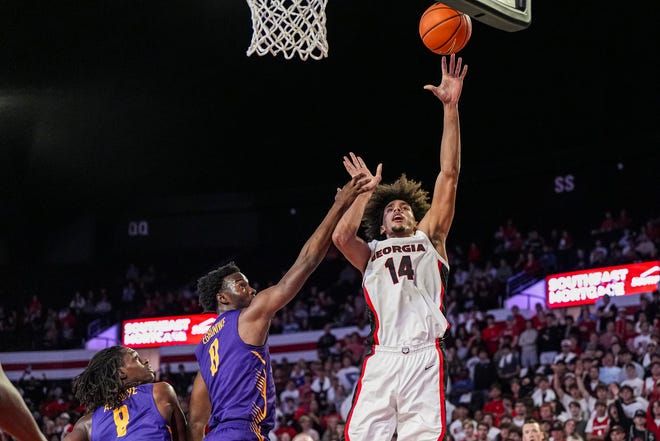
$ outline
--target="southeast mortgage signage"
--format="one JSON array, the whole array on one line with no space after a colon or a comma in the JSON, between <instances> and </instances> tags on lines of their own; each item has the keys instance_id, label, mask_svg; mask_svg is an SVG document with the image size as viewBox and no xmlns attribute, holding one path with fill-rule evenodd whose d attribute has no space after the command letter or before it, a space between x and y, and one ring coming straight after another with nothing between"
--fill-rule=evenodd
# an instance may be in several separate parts
<instances>
[{"instance_id":1,"label":"southeast mortgage signage","mask_svg":"<svg viewBox=\"0 0 660 441\"><path fill-rule=\"evenodd\" d=\"M167 316L163 317L127 320L122 323L122 339L123 345L133 348L142 348L179 345L189 345L199 343L206 332L217 318L217 314L195 314L182 316Z\"/></svg>"},{"instance_id":2,"label":"southeast mortgage signage","mask_svg":"<svg viewBox=\"0 0 660 441\"><path fill-rule=\"evenodd\" d=\"M583 270L546 276L546 303L550 308L569 307L595 303L598 299L606 294L613 297L651 292L658 289L660 281L660 260Z\"/></svg>"}]
</instances>

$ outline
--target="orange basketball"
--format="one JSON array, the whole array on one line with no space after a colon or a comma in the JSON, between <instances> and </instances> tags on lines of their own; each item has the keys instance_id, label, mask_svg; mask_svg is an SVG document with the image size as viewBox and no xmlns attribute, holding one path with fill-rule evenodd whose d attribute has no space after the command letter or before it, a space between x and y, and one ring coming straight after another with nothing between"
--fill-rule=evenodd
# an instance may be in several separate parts
<instances>
[{"instance_id":1,"label":"orange basketball","mask_svg":"<svg viewBox=\"0 0 660 441\"><path fill-rule=\"evenodd\" d=\"M419 24L419 30L420 36L425 46L433 52L442 55L447 55L458 52L463 49L471 37L472 29L472 24L469 16L442 3L434 3L422 14Z\"/></svg>"}]
</instances>

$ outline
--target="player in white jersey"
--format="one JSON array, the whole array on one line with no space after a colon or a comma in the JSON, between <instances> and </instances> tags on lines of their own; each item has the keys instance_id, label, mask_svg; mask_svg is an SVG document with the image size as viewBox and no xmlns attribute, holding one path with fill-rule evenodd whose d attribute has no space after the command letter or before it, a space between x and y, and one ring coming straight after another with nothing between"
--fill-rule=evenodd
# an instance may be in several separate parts
<instances>
[{"instance_id":1,"label":"player in white jersey","mask_svg":"<svg viewBox=\"0 0 660 441\"><path fill-rule=\"evenodd\" d=\"M443 336L448 326L447 321L441 310L448 267L446 260L437 251L426 234L418 229L413 236L393 237L381 241L375 240L368 243L372 256L364 272L363 287L370 309L374 313L375 327L372 337L374 345L379 345L399 348L412 347L434 343L437 338Z\"/></svg>"},{"instance_id":2,"label":"player in white jersey","mask_svg":"<svg viewBox=\"0 0 660 441\"><path fill-rule=\"evenodd\" d=\"M458 103L467 69L452 53L447 67L446 57L441 58L442 80L439 86L428 85L423 88L432 92L443 104L443 129L440 150L440 171L436 179L430 205L427 191L423 190L420 183L408 179L405 174L392 184L381 184L382 164L378 165L375 176L370 172L361 157L352 154L344 159L344 165L351 176L365 172L371 179L368 191L357 198L335 229L332 240L346 258L362 273L364 294L372 320L368 354L364 358L351 409L346 419L345 441L389 441L396 432L398 441L439 441L445 437L445 364L440 341L448 327L443 302L449 269L445 242L454 217L456 191L460 167L460 133ZM368 242L360 237L359 230L361 223Z\"/></svg>"}]
</instances>

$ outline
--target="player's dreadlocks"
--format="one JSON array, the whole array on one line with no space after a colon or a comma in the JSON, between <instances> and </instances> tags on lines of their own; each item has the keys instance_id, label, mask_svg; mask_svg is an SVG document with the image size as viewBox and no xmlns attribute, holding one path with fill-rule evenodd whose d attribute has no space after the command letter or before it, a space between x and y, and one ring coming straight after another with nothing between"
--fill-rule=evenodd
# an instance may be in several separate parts
<instances>
[{"instance_id":1,"label":"player's dreadlocks","mask_svg":"<svg viewBox=\"0 0 660 441\"><path fill-rule=\"evenodd\" d=\"M408 203L411 207L416 220L421 220L430 207L428 200L428 191L421 188L421 183L407 178L403 173L398 180L390 184L381 184L374 191L365 209L362 221L365 235L369 241L382 238L381 230L384 208L393 200L402 200Z\"/></svg>"},{"instance_id":2,"label":"player's dreadlocks","mask_svg":"<svg viewBox=\"0 0 660 441\"><path fill-rule=\"evenodd\" d=\"M79 403L85 406L87 413L92 412L101 406L118 407L125 397L125 391L136 384L122 384L119 367L124 366L124 358L128 351L127 347L119 346L113 346L101 350L94 355L83 372L74 378L72 382L72 390Z\"/></svg>"},{"instance_id":3,"label":"player's dreadlocks","mask_svg":"<svg viewBox=\"0 0 660 441\"><path fill-rule=\"evenodd\" d=\"M199 302L205 312L217 312L218 305L217 304L216 296L222 287L223 279L227 276L234 273L240 272L239 268L234 262L230 262L212 271L198 279L197 286L197 293L199 297Z\"/></svg>"}]
</instances>

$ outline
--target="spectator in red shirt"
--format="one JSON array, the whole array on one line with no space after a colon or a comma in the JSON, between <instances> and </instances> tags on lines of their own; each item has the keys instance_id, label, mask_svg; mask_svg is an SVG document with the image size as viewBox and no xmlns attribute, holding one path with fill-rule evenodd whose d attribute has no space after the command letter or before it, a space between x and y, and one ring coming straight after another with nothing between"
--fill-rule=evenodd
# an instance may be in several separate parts
<instances>
[{"instance_id":1,"label":"spectator in red shirt","mask_svg":"<svg viewBox=\"0 0 660 441\"><path fill-rule=\"evenodd\" d=\"M495 322L495 318L493 314L489 314L485 316L486 321L486 325L481 331L482 340L486 345L490 356L495 354L499 347L499 342L502 335L502 330L501 325Z\"/></svg>"},{"instance_id":2,"label":"spectator in red shirt","mask_svg":"<svg viewBox=\"0 0 660 441\"><path fill-rule=\"evenodd\" d=\"M285 421L281 418L282 425L279 426L274 432L278 440L283 439L292 439L298 432L296 430L291 424L291 422ZM285 438L284 434L288 434L288 438Z\"/></svg>"},{"instance_id":3,"label":"spectator in red shirt","mask_svg":"<svg viewBox=\"0 0 660 441\"><path fill-rule=\"evenodd\" d=\"M581 340L585 341L589 339L590 334L596 330L597 317L595 313L591 312L589 305L585 304L580 306L580 310L577 319L577 324L580 335Z\"/></svg>"},{"instance_id":4,"label":"spectator in red shirt","mask_svg":"<svg viewBox=\"0 0 660 441\"><path fill-rule=\"evenodd\" d=\"M507 412L504 403L502 399L502 386L498 383L493 383L488 392L488 399L482 409L483 413L490 413L494 415L495 421L495 425L499 427L499 420L500 416Z\"/></svg>"},{"instance_id":5,"label":"spectator in red shirt","mask_svg":"<svg viewBox=\"0 0 660 441\"><path fill-rule=\"evenodd\" d=\"M352 353L354 361L361 361L364 351L364 344L360 336L357 332L353 332L345 336L345 348L349 350Z\"/></svg>"},{"instance_id":6,"label":"spectator in red shirt","mask_svg":"<svg viewBox=\"0 0 660 441\"><path fill-rule=\"evenodd\" d=\"M526 253L524 264L523 262L522 266L522 270L526 273L531 276L539 276L541 272L541 266L539 261L536 257L533 252L530 251Z\"/></svg>"},{"instance_id":7,"label":"spectator in red shirt","mask_svg":"<svg viewBox=\"0 0 660 441\"><path fill-rule=\"evenodd\" d=\"M616 324L614 329L616 333L622 337L623 341L625 341L631 336L627 335L628 331L627 326L628 319L629 321L627 312L625 308L620 308L617 312L614 323Z\"/></svg>"},{"instance_id":8,"label":"spectator in red shirt","mask_svg":"<svg viewBox=\"0 0 660 441\"><path fill-rule=\"evenodd\" d=\"M604 213L604 217L601 222L599 228L592 231L592 234L606 233L611 231L617 227L617 223L613 216L611 211L607 211Z\"/></svg>"},{"instance_id":9,"label":"spectator in red shirt","mask_svg":"<svg viewBox=\"0 0 660 441\"><path fill-rule=\"evenodd\" d=\"M656 439L660 440L660 398L652 401L651 400L648 410L646 421L646 425L647 429L655 435Z\"/></svg>"},{"instance_id":10,"label":"spectator in red shirt","mask_svg":"<svg viewBox=\"0 0 660 441\"><path fill-rule=\"evenodd\" d=\"M546 312L543 307L541 303L535 303L535 315L531 319L533 323L535 328L538 330L546 326L547 322Z\"/></svg>"},{"instance_id":11,"label":"spectator in red shirt","mask_svg":"<svg viewBox=\"0 0 660 441\"><path fill-rule=\"evenodd\" d=\"M514 316L509 314L506 319L504 326L502 327L500 335L501 335L500 347L501 347L501 343L504 337L508 337L510 346L515 349L518 347L518 340L519 336L522 331L519 327ZM524 327L524 321L523 324Z\"/></svg>"},{"instance_id":12,"label":"spectator in red shirt","mask_svg":"<svg viewBox=\"0 0 660 441\"><path fill-rule=\"evenodd\" d=\"M525 323L527 319L526 319L520 311L520 309L518 305L512 305L511 308L511 315L514 317L516 326L518 333L522 332L525 328L526 327Z\"/></svg>"},{"instance_id":13,"label":"spectator in red shirt","mask_svg":"<svg viewBox=\"0 0 660 441\"><path fill-rule=\"evenodd\" d=\"M36 294L32 296L28 306L28 320L33 321L41 317L43 308L40 300Z\"/></svg>"}]
</instances>

